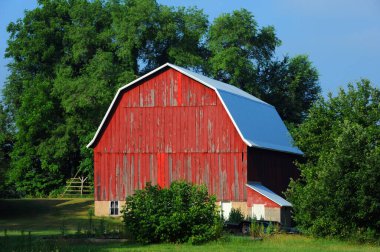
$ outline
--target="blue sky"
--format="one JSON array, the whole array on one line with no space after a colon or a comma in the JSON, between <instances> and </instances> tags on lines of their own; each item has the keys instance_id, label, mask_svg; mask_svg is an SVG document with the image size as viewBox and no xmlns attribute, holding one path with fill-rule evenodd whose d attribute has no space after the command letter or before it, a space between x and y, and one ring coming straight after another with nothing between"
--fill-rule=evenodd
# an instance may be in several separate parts
<instances>
[{"instance_id":1,"label":"blue sky","mask_svg":"<svg viewBox=\"0 0 380 252\"><path fill-rule=\"evenodd\" d=\"M336 93L339 87L344 87L349 82L354 82L362 78L369 78L376 86L380 87L380 1L376 0L316 0L312 1L296 0L237 0L233 1L221 0L158 0L159 3L172 6L196 6L201 9L209 16L210 22L220 14L230 12L236 9L246 8L253 13L259 26L274 25L277 35L282 41L282 45L277 51L277 56L281 57L286 54L293 56L299 54L307 54L320 74L320 82L324 96L329 92ZM9 35L6 31L6 27L9 22L22 18L24 9L34 9L37 5L36 0L0 0L0 90L3 86L7 75L6 65L8 61L3 57L6 47L6 41Z\"/></svg>"}]
</instances>

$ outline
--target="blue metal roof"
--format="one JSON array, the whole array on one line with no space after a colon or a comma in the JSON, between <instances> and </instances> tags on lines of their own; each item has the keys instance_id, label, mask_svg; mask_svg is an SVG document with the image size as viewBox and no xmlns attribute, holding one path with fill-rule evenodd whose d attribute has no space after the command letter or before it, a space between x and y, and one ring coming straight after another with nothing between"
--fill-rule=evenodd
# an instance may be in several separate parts
<instances>
[{"instance_id":1,"label":"blue metal roof","mask_svg":"<svg viewBox=\"0 0 380 252\"><path fill-rule=\"evenodd\" d=\"M236 87L207 77L180 67L171 64L167 64L173 68L215 90L221 100L243 140L248 146L298 154L304 154L297 147L293 145L293 140L284 123L277 112L275 107L251 95Z\"/></svg>"},{"instance_id":2,"label":"blue metal roof","mask_svg":"<svg viewBox=\"0 0 380 252\"><path fill-rule=\"evenodd\" d=\"M275 108L271 105L251 95L236 87L207 77L178 66L167 63L135 80L119 89L113 100L94 137L87 147L91 147L97 138L118 97L124 89L144 79L150 75L166 67L170 67L197 81L214 90L217 94L242 139L248 146L285 152L299 154L304 154L298 148L293 145L293 140Z\"/></svg>"},{"instance_id":3,"label":"blue metal roof","mask_svg":"<svg viewBox=\"0 0 380 252\"><path fill-rule=\"evenodd\" d=\"M262 183L254 182L249 182L249 183L245 185L254 190L260 194L276 203L282 207L292 207L292 204L266 187L261 184Z\"/></svg>"}]
</instances>

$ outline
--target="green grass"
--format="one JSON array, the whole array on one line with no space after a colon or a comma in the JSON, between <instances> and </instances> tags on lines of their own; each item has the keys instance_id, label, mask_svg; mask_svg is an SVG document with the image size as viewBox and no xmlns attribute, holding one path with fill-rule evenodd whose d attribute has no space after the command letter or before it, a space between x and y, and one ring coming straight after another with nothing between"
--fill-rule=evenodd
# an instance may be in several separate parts
<instances>
[{"instance_id":1,"label":"green grass","mask_svg":"<svg viewBox=\"0 0 380 252\"><path fill-rule=\"evenodd\" d=\"M19 236L9 237L7 241L1 240L5 238L0 236L0 245L4 248L6 247L11 248L15 251L121 251L190 251L210 251L214 252L250 251L308 251L312 252L327 251L362 251L366 252L373 251L379 251L379 247L364 245L356 245L334 240L322 239L314 239L298 235L277 235L270 237L266 237L263 241L253 240L249 237L229 236L225 237L218 241L212 242L198 246L187 244L163 244L143 245L126 242L119 242L97 243L84 240L66 239L43 240L43 239L34 237L30 244L28 241L28 235L23 237Z\"/></svg>"},{"instance_id":2,"label":"green grass","mask_svg":"<svg viewBox=\"0 0 380 252\"><path fill-rule=\"evenodd\" d=\"M86 225L88 222L88 211L93 205L93 200L89 199L27 199L23 200L0 200L0 251L191 251L230 251L334 251L380 251L380 247L365 245L352 244L347 242L327 239L316 239L299 235L278 235L267 237L262 241L253 240L249 237L230 236L226 236L218 241L212 242L199 246L195 246L188 244L160 244L146 245L134 244L130 242L113 242L101 243L85 239L76 239L60 238L60 234L63 222L68 233L74 233L79 225ZM114 225L122 221L117 218L104 218L106 224ZM94 218L94 226L99 225L101 218ZM3 236L5 228L7 231L7 236ZM21 230L25 231L21 236ZM30 230L31 236L27 235Z\"/></svg>"}]
</instances>

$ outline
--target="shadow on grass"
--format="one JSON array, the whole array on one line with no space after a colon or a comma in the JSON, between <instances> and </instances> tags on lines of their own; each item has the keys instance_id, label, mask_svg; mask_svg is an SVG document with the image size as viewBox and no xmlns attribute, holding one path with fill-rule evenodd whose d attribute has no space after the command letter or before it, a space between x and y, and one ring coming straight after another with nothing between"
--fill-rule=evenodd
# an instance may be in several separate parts
<instances>
[{"instance_id":1,"label":"shadow on grass","mask_svg":"<svg viewBox=\"0 0 380 252\"><path fill-rule=\"evenodd\" d=\"M62 225L64 225L68 228L74 229L79 225L83 225L83 223L88 217L88 209L93 207L93 199L24 199L20 200L16 200L0 200L0 231L5 229L12 230L27 230L35 231L42 230L46 231L51 230L59 230ZM98 218L94 218L94 222L97 222Z\"/></svg>"},{"instance_id":2,"label":"shadow on grass","mask_svg":"<svg viewBox=\"0 0 380 252\"><path fill-rule=\"evenodd\" d=\"M18 236L0 236L0 251L108 251L114 249L132 249L135 251L139 248L145 250L142 248L149 246L125 241L121 242L116 240L111 240L108 242L101 242L101 243L90 241L90 239L84 238L66 238L58 236L50 236L36 235L30 234L27 232L22 235Z\"/></svg>"}]
</instances>

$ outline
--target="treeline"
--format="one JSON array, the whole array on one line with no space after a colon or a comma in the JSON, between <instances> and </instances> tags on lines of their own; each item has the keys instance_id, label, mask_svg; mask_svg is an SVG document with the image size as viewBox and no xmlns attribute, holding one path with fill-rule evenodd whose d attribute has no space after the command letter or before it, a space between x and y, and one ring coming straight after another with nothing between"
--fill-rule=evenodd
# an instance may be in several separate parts
<instances>
[{"instance_id":1,"label":"treeline","mask_svg":"<svg viewBox=\"0 0 380 252\"><path fill-rule=\"evenodd\" d=\"M85 147L92 137L117 89L147 72L167 62L173 63L202 73L216 79L235 85L275 106L284 120L293 123L300 123L320 92L317 72L306 56L276 58L274 53L280 42L272 26L259 27L251 13L244 9L221 15L210 24L204 12L196 8L172 7L161 5L153 0L97 1L76 0L40 0L37 8L26 12L23 18L8 25L9 39L5 57L12 59L8 67L10 72L3 93L3 104L1 109L2 137L2 179L6 178L7 188L22 196L44 196L61 187L66 179L78 171L91 177L93 173L92 151Z\"/></svg>"}]
</instances>

